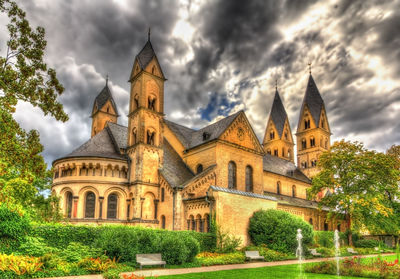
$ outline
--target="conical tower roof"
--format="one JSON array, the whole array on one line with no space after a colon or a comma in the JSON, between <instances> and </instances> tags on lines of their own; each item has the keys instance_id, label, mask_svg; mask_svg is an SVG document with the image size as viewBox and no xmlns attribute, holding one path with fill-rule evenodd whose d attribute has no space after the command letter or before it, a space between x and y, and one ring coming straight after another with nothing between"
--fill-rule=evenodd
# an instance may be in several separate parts
<instances>
[{"instance_id":1,"label":"conical tower roof","mask_svg":"<svg viewBox=\"0 0 400 279\"><path fill-rule=\"evenodd\" d=\"M146 43L142 50L141 50L137 56L137 58L139 62L141 68L144 69L150 62L155 55L156 57L154 50L150 41L150 38Z\"/></svg>"},{"instance_id":2,"label":"conical tower roof","mask_svg":"<svg viewBox=\"0 0 400 279\"><path fill-rule=\"evenodd\" d=\"M102 90L97 96L94 102L94 107L95 109L96 105L99 110L105 105L108 100L110 100L110 104L111 103L116 114L118 115L117 107L113 98L110 90L108 86L108 81L107 81L105 86Z\"/></svg>"},{"instance_id":3,"label":"conical tower roof","mask_svg":"<svg viewBox=\"0 0 400 279\"><path fill-rule=\"evenodd\" d=\"M314 120L317 127L319 127L320 117L321 111L324 107L324 102L317 87L311 74L310 74L308 82L307 87L303 101L301 113L303 111L306 104Z\"/></svg>"},{"instance_id":4,"label":"conical tower roof","mask_svg":"<svg viewBox=\"0 0 400 279\"><path fill-rule=\"evenodd\" d=\"M276 90L273 103L271 108L270 117L274 123L275 126L279 134L279 138L283 137L282 136L283 131L286 119L288 118L287 114L280 97L278 90L276 88Z\"/></svg>"}]
</instances>

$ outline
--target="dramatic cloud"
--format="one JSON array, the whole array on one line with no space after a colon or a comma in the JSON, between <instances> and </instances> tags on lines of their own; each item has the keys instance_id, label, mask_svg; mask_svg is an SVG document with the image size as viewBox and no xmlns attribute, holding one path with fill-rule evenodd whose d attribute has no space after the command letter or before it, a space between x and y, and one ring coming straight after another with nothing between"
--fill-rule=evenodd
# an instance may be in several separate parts
<instances>
[{"instance_id":1,"label":"dramatic cloud","mask_svg":"<svg viewBox=\"0 0 400 279\"><path fill-rule=\"evenodd\" d=\"M278 79L278 88L289 117L293 133L295 133L300 109L308 77L308 62L312 62L312 74L325 101L334 141L343 138L363 141L367 147L383 151L391 145L400 143L400 42L398 34L400 27L400 1L346 0L312 1L303 0L269 1L194 0L178 1L131 1L127 0L71 1L30 0L18 2L26 12L31 24L45 27L48 42L47 61L57 72L66 89L65 93L60 99L70 117L69 123L59 123L24 102L18 105L16 118L25 129L39 129L45 149L44 156L49 163L56 158L71 151L89 138L91 119L89 118L94 99L104 86L106 74L110 76L109 83L120 112L120 124L127 124L129 84L127 80L136 54L140 51L147 39L147 28L151 27L151 40L168 81L165 86L165 111L168 119L197 129L243 108L258 136L262 139L275 89L275 80ZM6 42L6 32L0 28L0 42ZM3 27L6 21L0 17L0 22Z\"/></svg>"}]
</instances>

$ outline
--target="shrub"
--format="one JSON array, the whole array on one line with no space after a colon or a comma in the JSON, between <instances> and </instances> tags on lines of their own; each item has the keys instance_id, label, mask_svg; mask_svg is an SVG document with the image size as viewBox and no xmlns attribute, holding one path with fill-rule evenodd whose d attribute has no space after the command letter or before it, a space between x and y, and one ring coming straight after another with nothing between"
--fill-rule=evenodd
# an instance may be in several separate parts
<instances>
[{"instance_id":1,"label":"shrub","mask_svg":"<svg viewBox=\"0 0 400 279\"><path fill-rule=\"evenodd\" d=\"M43 263L41 263L39 258L23 256L9 255L0 254L0 271L5 272L9 271L17 275L23 275L25 274L32 275L41 270Z\"/></svg>"},{"instance_id":2,"label":"shrub","mask_svg":"<svg viewBox=\"0 0 400 279\"><path fill-rule=\"evenodd\" d=\"M220 226L216 225L216 247L215 251L219 253L232 253L236 251L240 245L242 241L243 240L239 237L235 237L234 235L229 234L229 232L223 232Z\"/></svg>"},{"instance_id":3,"label":"shrub","mask_svg":"<svg viewBox=\"0 0 400 279\"><path fill-rule=\"evenodd\" d=\"M229 264L237 264L244 263L245 261L245 255L241 252L228 253L224 254L207 252L202 252L196 256L196 261L202 266L220 265Z\"/></svg>"},{"instance_id":4,"label":"shrub","mask_svg":"<svg viewBox=\"0 0 400 279\"><path fill-rule=\"evenodd\" d=\"M193 261L194 257L198 254L199 250L199 245L197 241L193 237L189 236L182 238L177 238L172 234L168 234L161 240L160 247L160 252L162 253L163 259L169 264L180 264Z\"/></svg>"},{"instance_id":5,"label":"shrub","mask_svg":"<svg viewBox=\"0 0 400 279\"><path fill-rule=\"evenodd\" d=\"M131 267L124 265L120 265L120 264L115 268L108 269L105 273L102 274L102 275L104 279L120 279L120 273L125 272L132 271L132 267Z\"/></svg>"},{"instance_id":6,"label":"shrub","mask_svg":"<svg viewBox=\"0 0 400 279\"><path fill-rule=\"evenodd\" d=\"M314 242L318 245L327 248L334 248L334 232L332 231L314 231ZM341 242L341 245L347 241L347 235L344 233L339 233L339 237Z\"/></svg>"},{"instance_id":7,"label":"shrub","mask_svg":"<svg viewBox=\"0 0 400 279\"><path fill-rule=\"evenodd\" d=\"M313 239L313 233L312 226L300 218L283 211L269 209L271 210L261 210L254 213L250 220L249 230L249 234L253 243L258 246L264 244L270 249L286 253L294 253L296 249L297 245L296 235L299 228L302 230L303 240L303 245L311 244Z\"/></svg>"},{"instance_id":8,"label":"shrub","mask_svg":"<svg viewBox=\"0 0 400 279\"><path fill-rule=\"evenodd\" d=\"M104 272L110 269L118 267L115 259L112 260L108 258L103 256L103 257L92 258L88 258L81 260L78 264L78 266L90 272L91 273L95 273Z\"/></svg>"},{"instance_id":9,"label":"shrub","mask_svg":"<svg viewBox=\"0 0 400 279\"><path fill-rule=\"evenodd\" d=\"M43 239L43 238L34 237L28 236L25 242L21 244L18 250L18 254L25 255L27 255L37 257L43 256L44 254L54 252L58 249L47 246Z\"/></svg>"},{"instance_id":10,"label":"shrub","mask_svg":"<svg viewBox=\"0 0 400 279\"><path fill-rule=\"evenodd\" d=\"M4 238L17 241L18 242L22 242L31 229L28 217L24 215L16 210L10 210L4 202L0 206L0 238Z\"/></svg>"},{"instance_id":11,"label":"shrub","mask_svg":"<svg viewBox=\"0 0 400 279\"><path fill-rule=\"evenodd\" d=\"M354 246L360 248L367 248L382 247L386 247L386 245L381 241L370 239L371 240L365 239L360 239L354 242Z\"/></svg>"},{"instance_id":12,"label":"shrub","mask_svg":"<svg viewBox=\"0 0 400 279\"><path fill-rule=\"evenodd\" d=\"M324 247L320 247L316 249L317 252L322 254L323 257L330 257L335 256L335 250L333 249L328 248Z\"/></svg>"},{"instance_id":13,"label":"shrub","mask_svg":"<svg viewBox=\"0 0 400 279\"><path fill-rule=\"evenodd\" d=\"M102 250L98 248L95 248L84 245L80 243L75 242L71 242L66 249L62 250L59 254L60 258L66 261L67 262L78 262L85 258L90 258L90 257L94 258L98 257L102 254Z\"/></svg>"}]
</instances>

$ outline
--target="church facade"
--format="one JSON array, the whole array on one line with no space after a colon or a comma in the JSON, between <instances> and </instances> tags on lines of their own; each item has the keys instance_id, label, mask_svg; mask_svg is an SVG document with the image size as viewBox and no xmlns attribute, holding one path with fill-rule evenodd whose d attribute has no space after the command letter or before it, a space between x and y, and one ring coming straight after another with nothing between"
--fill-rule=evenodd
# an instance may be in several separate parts
<instances>
[{"instance_id":1,"label":"church facade","mask_svg":"<svg viewBox=\"0 0 400 279\"><path fill-rule=\"evenodd\" d=\"M345 230L344 224L327 221L326 211L318 209L317 201L308 201L306 191L311 185L311 178L318 170L316 163L321 153L329 149L331 134L323 100L310 73L296 132L297 154L297 167L294 161L294 140L287 115L277 89L266 128L263 143L259 142L244 112L240 111L201 129L195 130L167 120L164 113L164 83L166 79L149 39L135 59L129 80L131 84L128 123L127 127L118 124L118 110L107 84L95 99L92 110L91 139L67 155L53 161L54 177L51 191L60 197L62 211L71 223L94 224L112 223L178 230L208 231L212 215L224 231L242 237L245 245L248 241L247 228L252 213L260 209L280 209L301 217L317 230Z\"/></svg>"}]
</instances>

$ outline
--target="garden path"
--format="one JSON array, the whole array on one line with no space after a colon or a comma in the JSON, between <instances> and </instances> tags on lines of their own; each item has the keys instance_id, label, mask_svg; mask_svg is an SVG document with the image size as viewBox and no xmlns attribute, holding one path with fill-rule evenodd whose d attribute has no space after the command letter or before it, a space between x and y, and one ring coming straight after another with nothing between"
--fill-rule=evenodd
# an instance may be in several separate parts
<instances>
[{"instance_id":1,"label":"garden path","mask_svg":"<svg viewBox=\"0 0 400 279\"><path fill-rule=\"evenodd\" d=\"M295 264L299 262L296 260L285 260L287 261L265 262L254 262L242 264L222 265L211 266L205 267L185 268L173 269L157 269L139 270L132 272L127 272L121 273L128 275L135 274L135 275L148 277L149 276L155 276L172 275L192 273L199 273L217 271L238 269L255 268L271 266L277 266ZM102 275L85 275L83 276L54 277L46 279L103 279ZM320 258L310 259L303 261L306 263L318 262L328 260L332 260L335 258L331 257L332 258ZM363 255L362 258L366 258L375 256L377 255ZM381 255L394 255L394 253L384 253ZM346 256L341 258L347 258Z\"/></svg>"}]
</instances>

